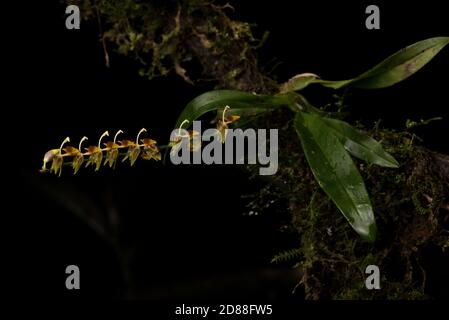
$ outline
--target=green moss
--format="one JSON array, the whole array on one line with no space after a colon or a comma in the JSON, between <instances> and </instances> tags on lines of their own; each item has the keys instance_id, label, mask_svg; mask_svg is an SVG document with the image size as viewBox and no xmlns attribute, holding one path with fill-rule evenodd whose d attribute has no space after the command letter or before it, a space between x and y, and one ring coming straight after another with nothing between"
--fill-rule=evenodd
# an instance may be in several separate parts
<instances>
[{"instance_id":1,"label":"green moss","mask_svg":"<svg viewBox=\"0 0 449 320\"><path fill-rule=\"evenodd\" d=\"M195 81L193 76L211 78L219 81L219 87L238 88L243 84L253 88L240 88L242 89L261 89L263 82L258 73L253 49L260 45L261 41L256 40L252 33L250 24L229 19L224 11L229 6L220 7L207 0L155 1L137 3L133 0L73 0L67 2L79 5L86 19L96 20L99 13L102 35L106 47L123 55L133 57L142 65L138 73L150 79L160 76L164 76L174 72L181 76L188 82ZM190 75L182 65L189 63L193 59L203 67L203 75ZM246 80L241 82L242 76Z\"/></svg>"},{"instance_id":2,"label":"green moss","mask_svg":"<svg viewBox=\"0 0 449 320\"><path fill-rule=\"evenodd\" d=\"M422 261L425 248L432 245L442 249L447 245L447 238L443 226L444 214L439 207L444 199L449 199L448 190L438 178L427 151L415 143L418 139L408 132L398 132L385 129L375 128L369 132L376 139L401 163L401 167L397 169L384 168L355 160L367 187L371 197L379 232L377 241L372 245L363 242L352 229L338 210L316 183L308 167L293 129L289 126L280 131L279 171L265 187L264 196L259 198L260 203L258 209L262 211L267 199L280 198L284 199L285 209L291 213L292 223L298 239L297 256L289 255L293 260L289 263L298 263L303 269L303 275L299 282L298 290L303 290L307 299L428 299L425 283L426 273ZM379 266L381 274L381 290L366 290L365 285L365 267L371 264ZM285 123L289 115L284 111L274 111L261 122L270 119L270 125L277 128L277 123ZM256 207L256 197L251 204Z\"/></svg>"}]
</instances>

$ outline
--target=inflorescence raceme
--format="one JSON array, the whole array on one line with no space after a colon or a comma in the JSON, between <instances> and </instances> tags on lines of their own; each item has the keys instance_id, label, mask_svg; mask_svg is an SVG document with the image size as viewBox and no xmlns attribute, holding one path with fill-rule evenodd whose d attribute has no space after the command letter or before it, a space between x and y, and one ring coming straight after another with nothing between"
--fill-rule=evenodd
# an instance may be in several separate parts
<instances>
[{"instance_id":1,"label":"inflorescence raceme","mask_svg":"<svg viewBox=\"0 0 449 320\"><path fill-rule=\"evenodd\" d=\"M171 154L176 154L181 147L181 140L185 138L189 139L188 149L191 151L198 151L201 146L201 141L195 138L200 134L196 131L190 130L182 132L182 127L190 122L187 118L180 126L167 146L162 146L158 147L156 141L149 138L139 139L140 135L147 131L144 127L140 130L135 141L127 140L122 140L117 142L117 137L124 132L120 129L115 135L113 141L109 141L102 144L103 138L110 135L108 131L104 132L100 137L96 146L92 145L88 147L82 153L82 143L89 139L84 136L79 143L78 148L71 146L64 146L71 141L69 137L65 138L59 149L53 149L44 154L43 165L39 172L50 172L60 176L62 172L62 168L64 164L72 166L75 175L84 163L86 167L91 165L95 167L95 171L99 170L102 164L111 168L115 168L119 156L124 156L122 162L129 160L132 167L139 156L145 160L149 160L153 159L157 161L161 160L161 154L160 149L171 148ZM230 110L230 106L225 106L220 117L217 121L217 130L222 142L225 142L229 124L239 120L240 116L234 115L226 117L226 113ZM65 157L71 157L71 162L64 163ZM50 170L46 167L48 162L51 162ZM121 149L127 149L126 152L120 152ZM85 157L88 157L86 161Z\"/></svg>"},{"instance_id":2,"label":"inflorescence raceme","mask_svg":"<svg viewBox=\"0 0 449 320\"><path fill-rule=\"evenodd\" d=\"M120 129L115 135L113 141L109 141L103 144L104 147L102 149L102 141L104 137L109 136L108 130L101 135L96 146L93 145L85 148L85 152L82 152L82 144L89 138L83 137L79 143L78 148L71 146L65 146L70 140L69 136L63 141L59 149L52 149L45 154L43 161L43 165L40 171L45 172L49 171L54 173L60 177L64 163L64 158L72 158L67 164L72 166L75 175L83 164L87 167L91 165L95 167L95 171L99 170L102 164L114 168L119 157L124 155L122 162L129 160L132 167L139 156L145 160L149 160L153 159L157 161L161 160L161 154L156 141L148 138L139 139L140 135L148 130L144 128L139 131L136 141L126 140L117 141L117 136L124 132ZM47 169L47 162L51 162L51 168ZM127 152L120 152L121 148Z\"/></svg>"}]
</instances>

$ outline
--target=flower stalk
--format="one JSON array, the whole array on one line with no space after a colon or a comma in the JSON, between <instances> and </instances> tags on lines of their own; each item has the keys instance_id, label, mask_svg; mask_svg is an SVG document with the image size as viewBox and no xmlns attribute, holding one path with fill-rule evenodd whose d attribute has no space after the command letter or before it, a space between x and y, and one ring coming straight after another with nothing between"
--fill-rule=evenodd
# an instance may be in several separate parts
<instances>
[{"instance_id":1,"label":"flower stalk","mask_svg":"<svg viewBox=\"0 0 449 320\"><path fill-rule=\"evenodd\" d=\"M122 163L129 158L132 167L139 157L146 160L154 160L159 161L161 157L160 151L155 140L147 138L139 140L140 136L148 130L142 128L137 135L135 141L127 140L117 141L117 137L124 132L119 129L114 136L113 140L102 143L103 139L109 136L109 132L105 131L100 137L96 146L92 145L84 149L85 153L81 151L83 142L89 139L85 136L81 139L77 148L66 144L70 142L69 136L62 142L59 149L53 149L44 154L43 165L40 172L49 172L61 176L65 158L72 158L71 161L64 163L72 166L72 168L75 175L85 162L85 167L93 166L97 172L102 166L108 166L114 169L116 165L117 161L120 156L124 156ZM51 162L51 167L47 170L47 163ZM126 150L126 152L120 152L121 149Z\"/></svg>"}]
</instances>

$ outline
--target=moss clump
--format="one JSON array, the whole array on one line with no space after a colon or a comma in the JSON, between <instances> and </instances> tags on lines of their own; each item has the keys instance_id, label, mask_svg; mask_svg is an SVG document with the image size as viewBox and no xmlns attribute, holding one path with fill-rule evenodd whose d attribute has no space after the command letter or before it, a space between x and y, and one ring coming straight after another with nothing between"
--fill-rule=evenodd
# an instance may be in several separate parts
<instances>
[{"instance_id":1,"label":"moss clump","mask_svg":"<svg viewBox=\"0 0 449 320\"><path fill-rule=\"evenodd\" d=\"M371 197L379 231L377 240L373 245L363 242L351 228L343 216L316 183L308 166L293 128L288 124L279 131L280 137L279 171L265 187L260 196L255 197L250 204L253 210L263 210L272 199L284 199L285 209L291 213L292 223L285 229L298 235L298 248L279 255L275 260L284 260L289 257L304 270L296 290L303 290L307 299L423 299L432 297L428 293L427 273L430 269L423 256L427 247L436 247L442 256L447 253L448 231L448 213L440 205L448 202L449 194L447 183L439 178L439 168L433 165L430 152L414 142L418 140L412 133L375 128L369 132L375 139L381 142L385 149L397 159L401 165L399 169L388 169L355 160ZM379 266L381 274L381 290L366 290L365 285L365 267L371 263ZM288 118L284 111L276 111L269 115L270 122L286 123L284 117Z\"/></svg>"},{"instance_id":2,"label":"moss clump","mask_svg":"<svg viewBox=\"0 0 449 320\"><path fill-rule=\"evenodd\" d=\"M230 19L225 12L234 10L230 5L218 6L206 0L160 1L109 0L73 0L67 2L80 5L84 18L94 20L98 17L106 56L108 47L121 54L135 58L141 65L140 74L150 79L174 72L191 84L201 78L218 81L218 86L222 88L231 88L249 91L269 91L275 88L274 82L260 74L254 49L262 44L255 38L250 24ZM202 69L202 74L189 74L187 70ZM201 68L191 68L197 65Z\"/></svg>"}]
</instances>

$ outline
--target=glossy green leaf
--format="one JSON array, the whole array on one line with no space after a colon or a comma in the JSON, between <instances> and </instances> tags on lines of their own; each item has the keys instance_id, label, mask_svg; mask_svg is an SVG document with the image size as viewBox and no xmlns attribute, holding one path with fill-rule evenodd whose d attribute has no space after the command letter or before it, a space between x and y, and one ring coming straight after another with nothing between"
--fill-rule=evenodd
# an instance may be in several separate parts
<instances>
[{"instance_id":1,"label":"glossy green leaf","mask_svg":"<svg viewBox=\"0 0 449 320\"><path fill-rule=\"evenodd\" d=\"M395 53L368 71L352 79L347 80L335 81L316 79L309 77L303 77L295 80L295 76L281 87L281 91L286 91L286 87L290 91L302 89L308 85L314 83L318 83L326 87L337 89L345 87L352 87L366 89L376 89L391 86L411 76L425 65L437 55L445 46L449 44L449 37L436 37L417 42Z\"/></svg>"},{"instance_id":2,"label":"glossy green leaf","mask_svg":"<svg viewBox=\"0 0 449 320\"><path fill-rule=\"evenodd\" d=\"M321 187L332 200L343 214L356 232L364 239L370 242L374 242L376 235L376 227L371 203L362 178L351 158L334 132L318 115L301 112L298 112L295 117L295 127L299 136L306 158L316 179Z\"/></svg>"},{"instance_id":3,"label":"glossy green leaf","mask_svg":"<svg viewBox=\"0 0 449 320\"><path fill-rule=\"evenodd\" d=\"M228 110L227 109L226 115L228 116L235 115L239 116L243 118L250 118L254 116L259 115L262 113L271 110L268 108L264 108L249 107L245 108L232 108ZM223 112L224 108L221 108L217 109L217 115L221 116Z\"/></svg>"},{"instance_id":4,"label":"glossy green leaf","mask_svg":"<svg viewBox=\"0 0 449 320\"><path fill-rule=\"evenodd\" d=\"M382 148L381 144L361 131L353 127L344 121L328 118L322 118L326 125L333 129L340 141L348 152L359 159L385 167L396 168L400 165L394 158Z\"/></svg>"},{"instance_id":5,"label":"glossy green leaf","mask_svg":"<svg viewBox=\"0 0 449 320\"><path fill-rule=\"evenodd\" d=\"M176 127L179 127L184 120L191 122L207 112L221 109L227 105L231 107L231 109L251 109L252 113L256 109L268 110L268 109L290 104L292 98L290 94L273 96L269 95L257 95L255 94L232 90L217 90L213 91L207 92L191 100L180 115L176 123Z\"/></svg>"},{"instance_id":6,"label":"glossy green leaf","mask_svg":"<svg viewBox=\"0 0 449 320\"><path fill-rule=\"evenodd\" d=\"M449 42L449 37L437 37L424 40L416 43L401 50L389 57L379 64L367 72L361 75L351 82L350 86L367 89L371 89L387 87L397 83L409 77L419 70L437 55L439 51L443 49Z\"/></svg>"}]
</instances>

